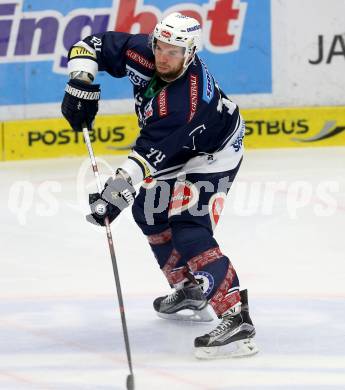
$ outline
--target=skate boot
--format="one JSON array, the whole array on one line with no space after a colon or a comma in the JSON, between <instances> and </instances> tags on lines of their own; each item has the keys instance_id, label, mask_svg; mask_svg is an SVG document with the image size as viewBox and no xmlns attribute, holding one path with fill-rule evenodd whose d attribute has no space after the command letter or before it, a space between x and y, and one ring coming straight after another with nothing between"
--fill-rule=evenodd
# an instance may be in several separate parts
<instances>
[{"instance_id":1,"label":"skate boot","mask_svg":"<svg viewBox=\"0 0 345 390\"><path fill-rule=\"evenodd\" d=\"M255 329L250 317L248 309L247 290L240 291L242 306L238 304L222 315L221 321L217 327L209 333L196 338L194 342L195 350L195 356L200 359L211 359L233 357L240 357L249 356L257 353L258 349L254 341Z\"/></svg>"},{"instance_id":2,"label":"skate boot","mask_svg":"<svg viewBox=\"0 0 345 390\"><path fill-rule=\"evenodd\" d=\"M172 294L162 297L156 298L153 303L154 308L158 316L165 319L182 320L186 321L205 322L212 321L214 318L209 310L207 301L200 286L193 284L189 284L176 289Z\"/></svg>"}]
</instances>

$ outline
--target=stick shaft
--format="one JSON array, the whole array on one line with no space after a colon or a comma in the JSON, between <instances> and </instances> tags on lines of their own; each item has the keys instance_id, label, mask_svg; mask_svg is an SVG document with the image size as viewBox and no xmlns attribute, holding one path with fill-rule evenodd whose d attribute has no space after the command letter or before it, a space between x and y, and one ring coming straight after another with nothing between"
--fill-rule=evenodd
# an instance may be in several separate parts
<instances>
[{"instance_id":1,"label":"stick shaft","mask_svg":"<svg viewBox=\"0 0 345 390\"><path fill-rule=\"evenodd\" d=\"M122 293L119 275L113 241L112 235L108 218L105 218L105 224L108 244L112 263L115 282L117 293L120 312L121 317L122 327L125 344L126 351L128 364L131 376L133 376L133 371L131 355L129 339L126 319ZM83 131L84 139L87 147L91 162L97 186L99 193L103 192L102 191L102 184L101 182L97 164L90 139L88 129L84 126Z\"/></svg>"}]
</instances>

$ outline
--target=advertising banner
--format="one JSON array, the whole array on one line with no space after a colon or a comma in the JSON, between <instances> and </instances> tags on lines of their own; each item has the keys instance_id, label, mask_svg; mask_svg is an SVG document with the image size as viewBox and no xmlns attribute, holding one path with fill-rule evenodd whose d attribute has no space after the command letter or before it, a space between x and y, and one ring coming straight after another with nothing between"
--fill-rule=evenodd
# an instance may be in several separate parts
<instances>
[{"instance_id":1,"label":"advertising banner","mask_svg":"<svg viewBox=\"0 0 345 390\"><path fill-rule=\"evenodd\" d=\"M4 160L21 160L47 158L80 156L85 155L87 151L85 146L82 132L73 132L65 119L42 119L38 120L29 120L4 122L4 137L3 152ZM99 116L95 122L94 130L90 132L90 139L94 146L95 154L127 153L138 136L138 131L137 119L135 115L117 115L115 116Z\"/></svg>"},{"instance_id":2,"label":"advertising banner","mask_svg":"<svg viewBox=\"0 0 345 390\"><path fill-rule=\"evenodd\" d=\"M0 123L0 161L5 161L4 148L4 124L2 123Z\"/></svg>"},{"instance_id":3,"label":"advertising banner","mask_svg":"<svg viewBox=\"0 0 345 390\"><path fill-rule=\"evenodd\" d=\"M261 109L243 110L243 114L246 121L246 129L245 146L249 148L266 148L307 147L345 146L345 122L344 107L312 107L308 108L295 108Z\"/></svg>"},{"instance_id":4,"label":"advertising banner","mask_svg":"<svg viewBox=\"0 0 345 390\"><path fill-rule=\"evenodd\" d=\"M0 83L1 87L0 106L57 103L61 101L66 80L67 52L73 43L90 34L111 30L138 33L150 33L158 21L165 15L173 11L180 11L198 19L203 27L204 45L200 55L204 59L226 93L243 94L270 93L272 89L270 11L270 0L191 0L187 1L131 0L72 0L68 1L52 0L48 1L38 0L0 0ZM127 79L111 80L110 76L101 73L96 80L102 84L102 99L111 100L132 98L131 85Z\"/></svg>"},{"instance_id":5,"label":"advertising banner","mask_svg":"<svg viewBox=\"0 0 345 390\"><path fill-rule=\"evenodd\" d=\"M246 123L245 147L249 149L266 148L345 146L345 119L343 107L315 107L309 108L251 109L241 111ZM69 124L63 119L43 119L41 120L30 120L5 122L0 125L3 130L3 136L0 140L1 153L4 160L18 160L78 156L87 155L82 133L77 133L70 129ZM139 133L136 115L126 115L98 116L95 122L95 129L89 134L97 155L122 154L128 154Z\"/></svg>"}]
</instances>

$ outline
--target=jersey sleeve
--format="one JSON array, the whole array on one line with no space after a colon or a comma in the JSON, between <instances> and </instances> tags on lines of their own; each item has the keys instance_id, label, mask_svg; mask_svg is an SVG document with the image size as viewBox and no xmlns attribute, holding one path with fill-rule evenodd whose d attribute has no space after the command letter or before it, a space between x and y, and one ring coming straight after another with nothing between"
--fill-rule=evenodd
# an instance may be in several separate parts
<instances>
[{"instance_id":1,"label":"jersey sleeve","mask_svg":"<svg viewBox=\"0 0 345 390\"><path fill-rule=\"evenodd\" d=\"M153 55L148 44L148 36L145 34L133 34L109 31L104 33L96 34L88 37L72 46L69 52L68 59L69 57L68 68L69 72L78 71L84 71L90 73L94 78L98 71L105 71L114 77L119 78L123 77L127 75L128 66L131 68L139 69L144 75L151 76L154 70L154 64L152 60Z\"/></svg>"}]
</instances>

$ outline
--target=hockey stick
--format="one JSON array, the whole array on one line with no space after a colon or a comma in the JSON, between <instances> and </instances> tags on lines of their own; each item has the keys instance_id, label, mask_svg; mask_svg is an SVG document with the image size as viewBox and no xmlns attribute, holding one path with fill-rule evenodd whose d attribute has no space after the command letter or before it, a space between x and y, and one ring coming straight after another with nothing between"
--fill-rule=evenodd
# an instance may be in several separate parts
<instances>
[{"instance_id":1,"label":"hockey stick","mask_svg":"<svg viewBox=\"0 0 345 390\"><path fill-rule=\"evenodd\" d=\"M125 344L128 364L130 373L127 377L127 382L126 382L128 390L134 390L134 376L133 372L130 348L127 326L126 320L123 300L116 258L110 226L108 218L106 216L105 223L108 244L110 252L115 280L122 325L123 333ZM97 165L89 135L88 128L83 126L83 132L84 138L88 151L97 185L98 191L100 194L102 191L102 186Z\"/></svg>"}]
</instances>

